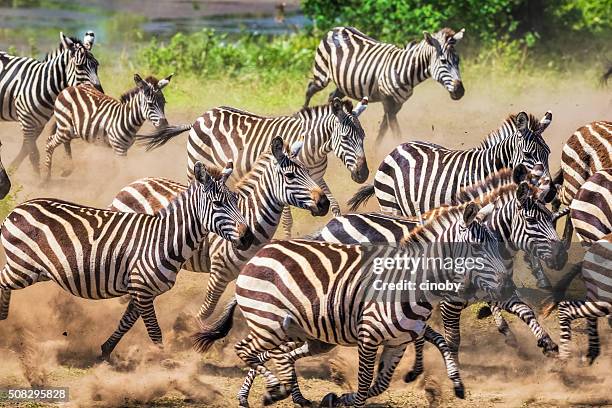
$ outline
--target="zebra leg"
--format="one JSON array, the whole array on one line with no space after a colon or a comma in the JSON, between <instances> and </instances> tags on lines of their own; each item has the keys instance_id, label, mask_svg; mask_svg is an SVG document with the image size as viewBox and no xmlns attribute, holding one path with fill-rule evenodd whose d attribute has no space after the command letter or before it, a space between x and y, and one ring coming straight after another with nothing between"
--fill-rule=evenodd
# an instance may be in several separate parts
<instances>
[{"instance_id":1,"label":"zebra leg","mask_svg":"<svg viewBox=\"0 0 612 408\"><path fill-rule=\"evenodd\" d=\"M284 234L287 239L291 238L291 232L293 224L293 220L291 210L291 208L288 204L283 207L281 219L283 228L283 230Z\"/></svg>"},{"instance_id":2,"label":"zebra leg","mask_svg":"<svg viewBox=\"0 0 612 408\"><path fill-rule=\"evenodd\" d=\"M110 355L124 335L129 331L140 316L140 312L136 306L134 299L132 297L119 323L118 327L112 335L102 344L101 349L102 353L99 357L99 361L108 361Z\"/></svg>"},{"instance_id":3,"label":"zebra leg","mask_svg":"<svg viewBox=\"0 0 612 408\"><path fill-rule=\"evenodd\" d=\"M461 303L454 303L444 301L440 303L440 309L445 333L444 337L447 345L456 364L459 365L458 353L461 339L460 328L460 318L462 310L467 306L467 302Z\"/></svg>"},{"instance_id":4,"label":"zebra leg","mask_svg":"<svg viewBox=\"0 0 612 408\"><path fill-rule=\"evenodd\" d=\"M503 303L500 307L520 318L530 329L537 341L537 346L542 349L543 354L547 356L552 356L558 354L558 346L546 331L540 324L537 319L535 313L531 307L521 300L515 292L512 297Z\"/></svg>"},{"instance_id":5,"label":"zebra leg","mask_svg":"<svg viewBox=\"0 0 612 408\"><path fill-rule=\"evenodd\" d=\"M330 406L334 407L339 406L353 406L357 408L364 407L368 394L370 388L372 384L374 369L378 347L377 345L366 343L361 336L358 346L359 359L358 380L358 389L356 393L350 393L344 394L339 397L333 393L327 394L322 400L320 405L325 407Z\"/></svg>"},{"instance_id":6,"label":"zebra leg","mask_svg":"<svg viewBox=\"0 0 612 408\"><path fill-rule=\"evenodd\" d=\"M317 183L322 189L324 193L328 198L330 203L330 208L332 213L334 217L337 217L342 215L341 213L340 206L338 202L332 194L330 189L326 182L323 178L320 178Z\"/></svg>"},{"instance_id":7,"label":"zebra leg","mask_svg":"<svg viewBox=\"0 0 612 408\"><path fill-rule=\"evenodd\" d=\"M44 163L46 174L45 178L47 180L51 178L52 156L56 147L63 143L62 140L63 139L60 134L60 130L58 129L55 134L51 136L48 140L46 144L45 150L46 154Z\"/></svg>"},{"instance_id":8,"label":"zebra leg","mask_svg":"<svg viewBox=\"0 0 612 408\"><path fill-rule=\"evenodd\" d=\"M562 239L565 244L566 248L569 248L571 242L573 231L573 225L571 221L571 217L569 216L570 215L566 216L566 221L563 234L563 238Z\"/></svg>"},{"instance_id":9,"label":"zebra leg","mask_svg":"<svg viewBox=\"0 0 612 408\"><path fill-rule=\"evenodd\" d=\"M490 302L489 305L492 314L499 333L501 333L505 338L505 343L510 346L514 348L518 348L518 342L514 334L511 330L507 322L504 318L501 312L501 308L498 302Z\"/></svg>"},{"instance_id":10,"label":"zebra leg","mask_svg":"<svg viewBox=\"0 0 612 408\"><path fill-rule=\"evenodd\" d=\"M390 383L394 372L403 355L407 345L407 343L397 346L384 346L379 361L377 377L376 378L373 385L368 390L367 398L378 396L383 392L388 389Z\"/></svg>"},{"instance_id":11,"label":"zebra leg","mask_svg":"<svg viewBox=\"0 0 612 408\"><path fill-rule=\"evenodd\" d=\"M323 89L328 85L329 81L329 76L322 78L318 77L315 72L315 77L309 83L306 92L305 99L304 108L308 107L311 99L315 94Z\"/></svg>"},{"instance_id":12,"label":"zebra leg","mask_svg":"<svg viewBox=\"0 0 612 408\"><path fill-rule=\"evenodd\" d=\"M380 126L377 138L377 143L382 142L387 131L390 125L395 138L396 137L400 137L400 133L399 126L396 116L400 109L402 105L396 103L392 98L383 98L382 102L384 110L384 116Z\"/></svg>"},{"instance_id":13,"label":"zebra leg","mask_svg":"<svg viewBox=\"0 0 612 408\"><path fill-rule=\"evenodd\" d=\"M142 300L137 298L136 305L143 320L149 336L152 342L160 346L162 345L162 333L160 328L158 322L155 311L153 302L155 298L150 298Z\"/></svg>"},{"instance_id":14,"label":"zebra leg","mask_svg":"<svg viewBox=\"0 0 612 408\"><path fill-rule=\"evenodd\" d=\"M525 253L524 256L524 260L527 264L530 269L532 274L537 282L537 286L539 289L550 290L553 288L549 280L545 274L542 266L540 261L529 254Z\"/></svg>"},{"instance_id":15,"label":"zebra leg","mask_svg":"<svg viewBox=\"0 0 612 408\"><path fill-rule=\"evenodd\" d=\"M571 321L577 317L572 315L572 304L581 303L585 302L575 302L563 301L558 304L558 317L560 329L560 335L559 358L562 360L567 360L570 355L571 329Z\"/></svg>"},{"instance_id":16,"label":"zebra leg","mask_svg":"<svg viewBox=\"0 0 612 408\"><path fill-rule=\"evenodd\" d=\"M588 347L587 360L589 365L592 365L597 357L600 355L600 344L597 327L598 323L598 317L587 317L588 341Z\"/></svg>"},{"instance_id":17,"label":"zebra leg","mask_svg":"<svg viewBox=\"0 0 612 408\"><path fill-rule=\"evenodd\" d=\"M448 346L443 336L434 330L427 324L424 337L426 341L435 345L442 355L444 360L447 371L447 376L453 382L455 396L461 399L465 399L465 388L462 382L456 360Z\"/></svg>"},{"instance_id":18,"label":"zebra leg","mask_svg":"<svg viewBox=\"0 0 612 408\"><path fill-rule=\"evenodd\" d=\"M219 260L220 257L215 257L212 262L204 301L200 309L196 318L202 321L206 320L212 315L219 300L223 294L227 286L231 280L235 279L236 276L232 275L223 262L223 260Z\"/></svg>"},{"instance_id":19,"label":"zebra leg","mask_svg":"<svg viewBox=\"0 0 612 408\"><path fill-rule=\"evenodd\" d=\"M72 155L71 145L70 141L68 141L64 143L64 145L65 153L68 159L68 167L63 170L61 174L61 177L67 177L71 175L73 171L73 165L74 167Z\"/></svg>"},{"instance_id":20,"label":"zebra leg","mask_svg":"<svg viewBox=\"0 0 612 408\"><path fill-rule=\"evenodd\" d=\"M423 365L423 360L424 354L423 352L425 340L424 336L421 336L416 339L414 343L415 353L415 358L412 370L407 373L404 377L404 382L408 383L412 382L418 378L422 374L424 370Z\"/></svg>"},{"instance_id":21,"label":"zebra leg","mask_svg":"<svg viewBox=\"0 0 612 408\"><path fill-rule=\"evenodd\" d=\"M17 169L22 163L26 156L28 156L36 174L40 173L39 152L36 143L38 137L42 131L44 127L35 127L33 128L23 124L22 129L23 129L24 137L21 148L16 158L11 163L10 167Z\"/></svg>"},{"instance_id":22,"label":"zebra leg","mask_svg":"<svg viewBox=\"0 0 612 408\"><path fill-rule=\"evenodd\" d=\"M6 320L8 316L10 303L11 294L11 290L4 289L0 289L0 320Z\"/></svg>"}]
</instances>

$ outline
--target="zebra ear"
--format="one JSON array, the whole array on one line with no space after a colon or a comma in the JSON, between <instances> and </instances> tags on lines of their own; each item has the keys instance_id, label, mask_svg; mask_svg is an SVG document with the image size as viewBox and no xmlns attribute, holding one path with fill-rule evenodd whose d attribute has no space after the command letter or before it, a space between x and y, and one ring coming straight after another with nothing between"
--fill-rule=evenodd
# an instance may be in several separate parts
<instances>
[{"instance_id":1,"label":"zebra ear","mask_svg":"<svg viewBox=\"0 0 612 408\"><path fill-rule=\"evenodd\" d=\"M366 110L366 109L368 105L368 97L363 97L362 99L355 108L354 110L353 108L352 114L357 117Z\"/></svg>"},{"instance_id":2,"label":"zebra ear","mask_svg":"<svg viewBox=\"0 0 612 408\"><path fill-rule=\"evenodd\" d=\"M165 78L161 79L158 83L158 88L161 89L168 85L171 79L174 74L173 73L171 74Z\"/></svg>"},{"instance_id":3,"label":"zebra ear","mask_svg":"<svg viewBox=\"0 0 612 408\"><path fill-rule=\"evenodd\" d=\"M531 189L528 183L529 182L524 181L520 183L516 193L517 198L518 202L522 205L525 205L526 201L531 195L532 190Z\"/></svg>"},{"instance_id":4,"label":"zebra ear","mask_svg":"<svg viewBox=\"0 0 612 408\"><path fill-rule=\"evenodd\" d=\"M546 112L544 116L540 121L540 125L539 130L541 134L550 124L552 120L552 113L550 110Z\"/></svg>"},{"instance_id":5,"label":"zebra ear","mask_svg":"<svg viewBox=\"0 0 612 408\"><path fill-rule=\"evenodd\" d=\"M539 190L538 197L539 200L545 203L549 203L553 201L557 193L557 189L548 177L541 178L538 186Z\"/></svg>"},{"instance_id":6,"label":"zebra ear","mask_svg":"<svg viewBox=\"0 0 612 408\"><path fill-rule=\"evenodd\" d=\"M521 133L527 131L529 119L527 113L523 112L521 112L516 116L515 121L515 123L518 129Z\"/></svg>"},{"instance_id":7,"label":"zebra ear","mask_svg":"<svg viewBox=\"0 0 612 408\"><path fill-rule=\"evenodd\" d=\"M297 157L299 154L302 148L304 143L303 140L298 140L293 143L290 148L290 157L293 158Z\"/></svg>"},{"instance_id":8,"label":"zebra ear","mask_svg":"<svg viewBox=\"0 0 612 408\"><path fill-rule=\"evenodd\" d=\"M465 226L468 226L473 222L477 215L479 210L479 206L473 202L470 202L465 208L464 210L463 219Z\"/></svg>"},{"instance_id":9,"label":"zebra ear","mask_svg":"<svg viewBox=\"0 0 612 408\"><path fill-rule=\"evenodd\" d=\"M521 163L521 164L517 165L513 170L512 176L513 180L514 183L517 184L521 183L527 177L528 173L528 171L525 165Z\"/></svg>"},{"instance_id":10,"label":"zebra ear","mask_svg":"<svg viewBox=\"0 0 612 408\"><path fill-rule=\"evenodd\" d=\"M335 115L339 115L342 111L342 102L339 98L335 97L332 101L331 103L332 107L332 111Z\"/></svg>"},{"instance_id":11,"label":"zebra ear","mask_svg":"<svg viewBox=\"0 0 612 408\"><path fill-rule=\"evenodd\" d=\"M87 31L85 34L83 41L84 46L85 46L90 52L93 47L95 42L95 33L92 31Z\"/></svg>"},{"instance_id":12,"label":"zebra ear","mask_svg":"<svg viewBox=\"0 0 612 408\"><path fill-rule=\"evenodd\" d=\"M465 28L463 28L453 36L453 39L456 41L460 41L463 37L465 32Z\"/></svg>"},{"instance_id":13,"label":"zebra ear","mask_svg":"<svg viewBox=\"0 0 612 408\"><path fill-rule=\"evenodd\" d=\"M225 184L231 175L233 171L233 161L231 160L229 160L226 165L222 172L222 174L221 181Z\"/></svg>"},{"instance_id":14,"label":"zebra ear","mask_svg":"<svg viewBox=\"0 0 612 408\"><path fill-rule=\"evenodd\" d=\"M74 42L70 38L65 36L62 31L61 33L60 31L60 41L63 47L67 49L73 49L74 45Z\"/></svg>"},{"instance_id":15,"label":"zebra ear","mask_svg":"<svg viewBox=\"0 0 612 408\"><path fill-rule=\"evenodd\" d=\"M135 73L137 74L134 74L134 80L136 84L139 88L143 89L146 87L147 83L141 78L139 74Z\"/></svg>"},{"instance_id":16,"label":"zebra ear","mask_svg":"<svg viewBox=\"0 0 612 408\"><path fill-rule=\"evenodd\" d=\"M439 41L426 31L423 32L423 33L425 41L431 46L435 48L438 54L441 54L442 50Z\"/></svg>"},{"instance_id":17,"label":"zebra ear","mask_svg":"<svg viewBox=\"0 0 612 408\"><path fill-rule=\"evenodd\" d=\"M283 140L281 136L277 136L272 139L271 144L271 150L273 155L278 162L282 161L286 156L285 157L284 148L284 144Z\"/></svg>"},{"instance_id":18,"label":"zebra ear","mask_svg":"<svg viewBox=\"0 0 612 408\"><path fill-rule=\"evenodd\" d=\"M208 187L212 181L212 177L210 175L207 171L205 167L202 163L198 161L198 162L195 163L194 168L194 173L195 179L206 187Z\"/></svg>"}]
</instances>

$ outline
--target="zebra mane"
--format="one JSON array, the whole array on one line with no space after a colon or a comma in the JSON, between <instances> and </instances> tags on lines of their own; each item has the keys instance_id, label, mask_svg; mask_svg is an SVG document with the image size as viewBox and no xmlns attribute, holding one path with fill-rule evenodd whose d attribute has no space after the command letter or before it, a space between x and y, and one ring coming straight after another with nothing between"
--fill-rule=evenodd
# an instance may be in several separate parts
<instances>
[{"instance_id":1,"label":"zebra mane","mask_svg":"<svg viewBox=\"0 0 612 408\"><path fill-rule=\"evenodd\" d=\"M317 113L323 112L327 110L331 110L331 103L327 104L313 106L301 108L300 110L292 115L291 116L296 119L299 119L303 117L307 117L316 116ZM345 111L350 113L353 109L353 105L351 101L347 99L341 101Z\"/></svg>"},{"instance_id":2,"label":"zebra mane","mask_svg":"<svg viewBox=\"0 0 612 408\"><path fill-rule=\"evenodd\" d=\"M133 98L139 92L141 88L140 89L137 85L135 87L123 93L120 97L120 102L124 103L127 102ZM149 77L145 78L145 82L149 83L155 87L157 87L158 81L158 79L153 76L147 76Z\"/></svg>"},{"instance_id":3,"label":"zebra mane","mask_svg":"<svg viewBox=\"0 0 612 408\"><path fill-rule=\"evenodd\" d=\"M487 194L489 192L502 186L514 183L513 178L513 169L507 168L503 168L489 175L483 180L474 184L461 188L459 192L453 201L453 204L460 204L469 201Z\"/></svg>"},{"instance_id":4,"label":"zebra mane","mask_svg":"<svg viewBox=\"0 0 612 408\"><path fill-rule=\"evenodd\" d=\"M248 181L252 179L258 178L258 176L261 172L265 164L269 163L273 156L269 149L262 153L258 156L250 170L246 173L234 184L234 188L237 190L242 188L246 186Z\"/></svg>"},{"instance_id":5,"label":"zebra mane","mask_svg":"<svg viewBox=\"0 0 612 408\"><path fill-rule=\"evenodd\" d=\"M441 221L446 220L452 223L462 218L463 216L465 207L468 203L458 205L454 206L444 205L429 211L422 215L425 221L424 225L419 225L414 228L404 237L400 241L400 246L404 247L415 241L426 233L434 230L437 223L436 221Z\"/></svg>"},{"instance_id":6,"label":"zebra mane","mask_svg":"<svg viewBox=\"0 0 612 408\"><path fill-rule=\"evenodd\" d=\"M46 62L58 56L61 52L65 50L64 45L65 44L61 43L59 45L54 51L46 53L44 58L41 61ZM79 39L72 36L68 38L77 45L79 45L84 46L83 42Z\"/></svg>"},{"instance_id":7,"label":"zebra mane","mask_svg":"<svg viewBox=\"0 0 612 408\"><path fill-rule=\"evenodd\" d=\"M510 114L504 121L498 129L494 130L488 134L479 147L481 149L489 148L494 146L500 143L505 140L504 133L504 128L510 128L513 134L515 133L517 129L515 121L517 114ZM528 116L528 128L537 133L541 125L539 119L530 113Z\"/></svg>"}]
</instances>

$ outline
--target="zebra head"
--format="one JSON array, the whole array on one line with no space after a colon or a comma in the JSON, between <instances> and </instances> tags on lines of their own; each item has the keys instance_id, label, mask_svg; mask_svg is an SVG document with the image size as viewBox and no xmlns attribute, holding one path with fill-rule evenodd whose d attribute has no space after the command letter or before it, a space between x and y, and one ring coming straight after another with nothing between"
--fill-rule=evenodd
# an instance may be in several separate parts
<instances>
[{"instance_id":1,"label":"zebra head","mask_svg":"<svg viewBox=\"0 0 612 408\"><path fill-rule=\"evenodd\" d=\"M9 177L1 161L0 162L0 199L2 199L7 195L10 190L11 186L11 182ZM0 149L2 145L0 141Z\"/></svg>"},{"instance_id":2,"label":"zebra head","mask_svg":"<svg viewBox=\"0 0 612 408\"><path fill-rule=\"evenodd\" d=\"M444 28L432 36L429 32L424 32L424 37L425 41L431 48L431 55L429 59L429 71L433 79L443 85L447 90L453 100L458 100L462 98L465 91L461 80L459 64L460 64L459 57L455 49L456 43L462 39L465 31L465 28L456 33L452 30L448 28Z\"/></svg>"},{"instance_id":3,"label":"zebra head","mask_svg":"<svg viewBox=\"0 0 612 408\"><path fill-rule=\"evenodd\" d=\"M364 143L365 133L358 119L359 115L367 108L368 97L362 99L354 110L350 101L342 101L338 98L334 98L331 103L332 111L336 118L331 138L332 149L337 157L341 160L351 173L351 177L355 182L360 184L366 181L369 175L369 170L367 164L364 148Z\"/></svg>"},{"instance_id":4,"label":"zebra head","mask_svg":"<svg viewBox=\"0 0 612 408\"><path fill-rule=\"evenodd\" d=\"M540 121L532 115L522 112L511 118L515 126L516 143L514 146L514 152L511 161L511 168L523 163L528 170L532 170L536 165L541 164L546 175L550 177L550 173L548 165L548 158L551 150L541 135L550 124L552 120L552 114L549 110Z\"/></svg>"},{"instance_id":5,"label":"zebra head","mask_svg":"<svg viewBox=\"0 0 612 408\"><path fill-rule=\"evenodd\" d=\"M545 206L545 202L551 202L555 195L550 193L550 180L543 178L535 180L538 176L533 176L534 172L530 173L526 180L520 181L517 174L523 166L519 166L519 171L515 167L514 176L515 182L519 182L515 199L509 204L514 206L514 216L512 216L511 235L511 241L515 246L529 254L538 258L545 262L548 267L557 270L561 270L567 261L567 251L563 243L559 238L553 223L553 213Z\"/></svg>"},{"instance_id":6,"label":"zebra head","mask_svg":"<svg viewBox=\"0 0 612 408\"><path fill-rule=\"evenodd\" d=\"M313 216L324 216L328 213L330 202L320 187L310 176L308 170L303 164L296 160L304 143L300 141L295 142L286 153L283 140L280 136L276 136L271 143L271 151L275 162L272 185L276 197L281 203L309 210Z\"/></svg>"},{"instance_id":7,"label":"zebra head","mask_svg":"<svg viewBox=\"0 0 612 408\"><path fill-rule=\"evenodd\" d=\"M63 48L69 51L69 60L67 70L67 81L69 86L74 86L83 83L91 84L100 91L103 92L97 72L99 64L95 57L90 51L93 42L86 45L76 39L67 37L62 33L60 33L60 39Z\"/></svg>"},{"instance_id":8,"label":"zebra head","mask_svg":"<svg viewBox=\"0 0 612 408\"><path fill-rule=\"evenodd\" d=\"M172 77L172 74L165 78L159 81L155 78L151 76L147 77L144 81L138 74L134 74L134 80L141 92L142 97L141 110L142 115L152 123L157 128L168 126L168 122L165 116L165 99L162 90L170 81Z\"/></svg>"},{"instance_id":9,"label":"zebra head","mask_svg":"<svg viewBox=\"0 0 612 408\"><path fill-rule=\"evenodd\" d=\"M227 187L226 182L233 170L233 164L230 160L222 172L215 169L208 169L200 162L195 163L194 172L196 187L197 217L202 223L200 232L210 231L233 243L239 250L246 250L251 246L254 236L245 219L238 209L238 195Z\"/></svg>"},{"instance_id":10,"label":"zebra head","mask_svg":"<svg viewBox=\"0 0 612 408\"><path fill-rule=\"evenodd\" d=\"M467 262L472 259L476 267L470 268L466 265L465 283L469 290L463 295L467 297L470 290L484 292L490 299L502 299L508 294L507 290L513 285L500 253L500 237L488 227L487 223L495 209L493 204L489 204L481 208L476 202L469 202L464 209L462 222L457 223L458 231L450 233L456 236L453 239L454 243L460 244L458 248L462 248L461 254L454 254L455 258L461 257Z\"/></svg>"}]
</instances>

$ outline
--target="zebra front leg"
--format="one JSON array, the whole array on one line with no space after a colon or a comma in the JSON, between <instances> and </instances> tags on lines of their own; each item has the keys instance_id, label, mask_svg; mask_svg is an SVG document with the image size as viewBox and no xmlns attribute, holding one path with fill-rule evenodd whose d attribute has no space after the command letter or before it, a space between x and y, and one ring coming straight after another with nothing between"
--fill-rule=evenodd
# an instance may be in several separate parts
<instances>
[{"instance_id":1,"label":"zebra front leg","mask_svg":"<svg viewBox=\"0 0 612 408\"><path fill-rule=\"evenodd\" d=\"M326 407L330 406L334 407L339 406L353 406L357 408L364 407L368 392L372 384L374 369L378 347L377 345L367 343L365 339L360 336L358 347L359 358L358 381L358 389L356 393L350 393L344 394L339 397L333 393L327 394L322 400L320 406Z\"/></svg>"},{"instance_id":2,"label":"zebra front leg","mask_svg":"<svg viewBox=\"0 0 612 408\"><path fill-rule=\"evenodd\" d=\"M460 318L462 310L467 306L467 302L461 303L453 303L445 301L440 302L440 309L445 333L444 337L456 364L459 365L458 353L461 341L460 324Z\"/></svg>"},{"instance_id":3,"label":"zebra front leg","mask_svg":"<svg viewBox=\"0 0 612 408\"><path fill-rule=\"evenodd\" d=\"M425 340L424 335L417 338L414 343L415 353L415 358L412 370L407 373L404 377L404 382L408 383L412 382L418 378L422 374L424 370L423 364L424 352L423 354Z\"/></svg>"},{"instance_id":4,"label":"zebra front leg","mask_svg":"<svg viewBox=\"0 0 612 408\"><path fill-rule=\"evenodd\" d=\"M68 161L68 167L63 170L61 174L61 177L67 177L71 175L73 171L73 167L74 165L72 155L71 144L70 140L64 143L64 145L65 153L67 157Z\"/></svg>"},{"instance_id":5,"label":"zebra front leg","mask_svg":"<svg viewBox=\"0 0 612 408\"><path fill-rule=\"evenodd\" d=\"M453 382L455 396L461 399L465 399L465 388L462 382L457 364L455 358L452 354L443 336L438 333L427 324L425 334L425 340L435 345L442 355L446 366L448 378Z\"/></svg>"},{"instance_id":6,"label":"zebra front leg","mask_svg":"<svg viewBox=\"0 0 612 408\"><path fill-rule=\"evenodd\" d=\"M282 223L284 235L286 239L292 238L291 237L291 233L293 224L293 220L291 211L291 207L289 205L285 205L283 208L282 213Z\"/></svg>"},{"instance_id":7,"label":"zebra front leg","mask_svg":"<svg viewBox=\"0 0 612 408\"><path fill-rule=\"evenodd\" d=\"M61 139L60 135L57 131L55 134L50 137L47 141L45 149L46 154L44 163L46 175L44 179L48 180L51 178L52 156L56 147L63 143Z\"/></svg>"},{"instance_id":8,"label":"zebra front leg","mask_svg":"<svg viewBox=\"0 0 612 408\"><path fill-rule=\"evenodd\" d=\"M380 126L376 142L378 143L382 142L387 131L390 125L395 138L396 137L400 137L399 125L397 122L396 116L400 109L402 105L397 103L391 98L383 98L382 102L384 111L384 116Z\"/></svg>"},{"instance_id":9,"label":"zebra front leg","mask_svg":"<svg viewBox=\"0 0 612 408\"><path fill-rule=\"evenodd\" d=\"M331 191L324 178L320 178L317 183L321 188L328 199L330 203L330 208L334 217L342 216L340 206L338 202L332 194Z\"/></svg>"},{"instance_id":10,"label":"zebra front leg","mask_svg":"<svg viewBox=\"0 0 612 408\"><path fill-rule=\"evenodd\" d=\"M600 355L600 342L598 334L598 327L597 329L598 321L598 317L587 317L588 342L588 346L587 361L589 365L592 365L597 357Z\"/></svg>"},{"instance_id":11,"label":"zebra front leg","mask_svg":"<svg viewBox=\"0 0 612 408\"><path fill-rule=\"evenodd\" d=\"M546 275L539 259L536 258L526 253L524 255L524 260L527 264L532 274L536 280L536 284L539 289L548 290L549 292L552 288L552 285Z\"/></svg>"},{"instance_id":12,"label":"zebra front leg","mask_svg":"<svg viewBox=\"0 0 612 408\"><path fill-rule=\"evenodd\" d=\"M196 317L201 323L212 315L217 304L224 292L229 282L235 279L236 275L228 270L224 260L220 258L224 257L219 255L214 257L211 267L204 301ZM232 245L227 243L226 243L226 245Z\"/></svg>"},{"instance_id":13,"label":"zebra front leg","mask_svg":"<svg viewBox=\"0 0 612 408\"><path fill-rule=\"evenodd\" d=\"M109 361L110 355L124 335L126 333L131 329L140 316L140 313L134 301L133 297L129 302L127 307L119 323L118 327L112 335L102 344L101 348L102 354L97 358L101 361Z\"/></svg>"},{"instance_id":14,"label":"zebra front leg","mask_svg":"<svg viewBox=\"0 0 612 408\"><path fill-rule=\"evenodd\" d=\"M40 280L41 276L39 272L33 271L15 270L7 263L0 272L0 320L7 320L10 306L11 291L14 290L22 289L32 285ZM4 223L10 223L11 221L7 219Z\"/></svg>"},{"instance_id":15,"label":"zebra front leg","mask_svg":"<svg viewBox=\"0 0 612 408\"><path fill-rule=\"evenodd\" d=\"M21 148L16 158L11 163L10 167L17 170L27 155L29 157L30 161L36 174L40 174L40 164L39 153L36 142L44 127L36 127L32 128L25 124L22 128L24 135L24 137Z\"/></svg>"},{"instance_id":16,"label":"zebra front leg","mask_svg":"<svg viewBox=\"0 0 612 408\"><path fill-rule=\"evenodd\" d=\"M500 305L496 302L489 302L488 305L490 309L494 319L498 332L504 336L506 344L514 348L518 348L519 344L514 334L511 330L507 322L501 313L501 309Z\"/></svg>"},{"instance_id":17,"label":"zebra front leg","mask_svg":"<svg viewBox=\"0 0 612 408\"><path fill-rule=\"evenodd\" d=\"M11 290L4 289L0 289L0 320L6 320L8 317L10 302L11 294Z\"/></svg>"},{"instance_id":18,"label":"zebra front leg","mask_svg":"<svg viewBox=\"0 0 612 408\"><path fill-rule=\"evenodd\" d=\"M379 361L377 376L373 384L368 391L367 398L371 398L379 395L388 389L395 370L403 355L408 343L397 346L384 346Z\"/></svg>"}]
</instances>

